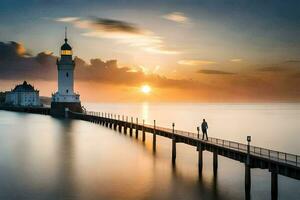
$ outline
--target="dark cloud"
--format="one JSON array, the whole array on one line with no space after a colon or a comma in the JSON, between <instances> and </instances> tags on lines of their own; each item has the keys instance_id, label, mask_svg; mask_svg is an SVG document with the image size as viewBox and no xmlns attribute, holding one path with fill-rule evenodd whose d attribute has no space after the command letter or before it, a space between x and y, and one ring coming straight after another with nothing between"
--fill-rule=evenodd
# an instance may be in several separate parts
<instances>
[{"instance_id":1,"label":"dark cloud","mask_svg":"<svg viewBox=\"0 0 300 200\"><path fill-rule=\"evenodd\" d=\"M217 70L212 70L205 69L201 70L198 70L197 73L205 74L220 75L234 75L235 73L228 72Z\"/></svg>"},{"instance_id":2,"label":"dark cloud","mask_svg":"<svg viewBox=\"0 0 300 200\"><path fill-rule=\"evenodd\" d=\"M0 42L0 61L7 59L15 59L19 57L20 56L25 56L26 54L25 49L21 44L11 41L13 42L6 43Z\"/></svg>"},{"instance_id":3,"label":"dark cloud","mask_svg":"<svg viewBox=\"0 0 300 200\"><path fill-rule=\"evenodd\" d=\"M300 63L300 60L287 60L286 63Z\"/></svg>"},{"instance_id":4,"label":"dark cloud","mask_svg":"<svg viewBox=\"0 0 300 200\"><path fill-rule=\"evenodd\" d=\"M259 67L257 69L258 71L265 72L287 72L300 71L300 60L299 62L296 60L290 60L282 63L271 65L273 66Z\"/></svg>"},{"instance_id":5,"label":"dark cloud","mask_svg":"<svg viewBox=\"0 0 300 200\"><path fill-rule=\"evenodd\" d=\"M21 44L14 42L5 43L1 42L0 45L0 78L5 80L18 79L41 79L50 80L55 77L54 65L56 57L50 54L47 54L43 52L35 56L32 56L28 54L24 46Z\"/></svg>"},{"instance_id":6,"label":"dark cloud","mask_svg":"<svg viewBox=\"0 0 300 200\"><path fill-rule=\"evenodd\" d=\"M259 68L258 71L267 72L281 72L289 70L288 68L280 66L270 66L272 67L267 67Z\"/></svg>"},{"instance_id":7,"label":"dark cloud","mask_svg":"<svg viewBox=\"0 0 300 200\"><path fill-rule=\"evenodd\" d=\"M134 24L123 21L110 19L104 18L92 18L92 23L98 28L105 31L110 32L122 32L134 34L139 34L143 32L141 29Z\"/></svg>"}]
</instances>

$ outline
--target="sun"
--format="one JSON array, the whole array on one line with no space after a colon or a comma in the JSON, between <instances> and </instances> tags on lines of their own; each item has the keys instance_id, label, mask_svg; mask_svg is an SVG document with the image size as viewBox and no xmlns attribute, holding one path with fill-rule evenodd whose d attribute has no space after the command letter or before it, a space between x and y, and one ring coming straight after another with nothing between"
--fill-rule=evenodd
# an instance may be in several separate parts
<instances>
[{"instance_id":1,"label":"sun","mask_svg":"<svg viewBox=\"0 0 300 200\"><path fill-rule=\"evenodd\" d=\"M151 87L148 85L145 85L141 86L141 92L145 94L149 94L151 91Z\"/></svg>"}]
</instances>

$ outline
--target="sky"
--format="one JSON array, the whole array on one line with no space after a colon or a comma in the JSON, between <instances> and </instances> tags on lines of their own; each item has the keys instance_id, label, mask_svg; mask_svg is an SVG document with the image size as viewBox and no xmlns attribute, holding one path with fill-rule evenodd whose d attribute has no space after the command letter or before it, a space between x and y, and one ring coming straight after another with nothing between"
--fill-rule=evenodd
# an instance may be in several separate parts
<instances>
[{"instance_id":1,"label":"sky","mask_svg":"<svg viewBox=\"0 0 300 200\"><path fill-rule=\"evenodd\" d=\"M0 5L0 90L9 90L24 80L31 82L39 90L42 96L49 96L57 90L57 69L55 64L64 38L64 30L67 26L69 43L73 48L76 65L75 74L75 90L79 92L83 101L174 101L209 102L300 102L300 2L296 0L191 0L139 1L55 0L1 0ZM140 92L143 85L149 85L152 91L147 93Z\"/></svg>"}]
</instances>

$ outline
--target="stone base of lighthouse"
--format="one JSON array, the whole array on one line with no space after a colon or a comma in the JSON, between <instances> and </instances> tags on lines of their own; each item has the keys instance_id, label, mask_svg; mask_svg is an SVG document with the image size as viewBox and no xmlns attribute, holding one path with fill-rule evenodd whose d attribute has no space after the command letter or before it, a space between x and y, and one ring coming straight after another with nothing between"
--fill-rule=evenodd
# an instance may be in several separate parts
<instances>
[{"instance_id":1,"label":"stone base of lighthouse","mask_svg":"<svg viewBox=\"0 0 300 200\"><path fill-rule=\"evenodd\" d=\"M82 113L82 107L80 102L51 102L51 105L50 114L55 117L65 117L65 110L67 107L70 111Z\"/></svg>"}]
</instances>

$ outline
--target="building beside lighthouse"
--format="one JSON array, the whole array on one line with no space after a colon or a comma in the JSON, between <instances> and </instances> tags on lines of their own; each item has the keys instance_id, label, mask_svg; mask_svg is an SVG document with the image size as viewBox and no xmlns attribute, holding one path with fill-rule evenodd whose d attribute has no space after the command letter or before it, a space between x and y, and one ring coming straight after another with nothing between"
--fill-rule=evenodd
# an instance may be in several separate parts
<instances>
[{"instance_id":1,"label":"building beside lighthouse","mask_svg":"<svg viewBox=\"0 0 300 200\"><path fill-rule=\"evenodd\" d=\"M37 90L30 84L25 81L24 80L23 84L16 85L15 88L10 91L7 91L5 97L5 104L9 105L18 106L26 106L24 107L33 106L41 106L39 95L39 91Z\"/></svg>"},{"instance_id":2,"label":"building beside lighthouse","mask_svg":"<svg viewBox=\"0 0 300 200\"><path fill-rule=\"evenodd\" d=\"M80 99L80 95L74 92L74 77L75 63L73 59L72 51L72 47L68 43L67 35L65 34L65 41L60 50L60 55L61 57L57 59L58 81L58 90L52 95L51 106L51 114L55 116L64 116L66 108L72 111L77 112L82 112L82 109Z\"/></svg>"}]
</instances>

